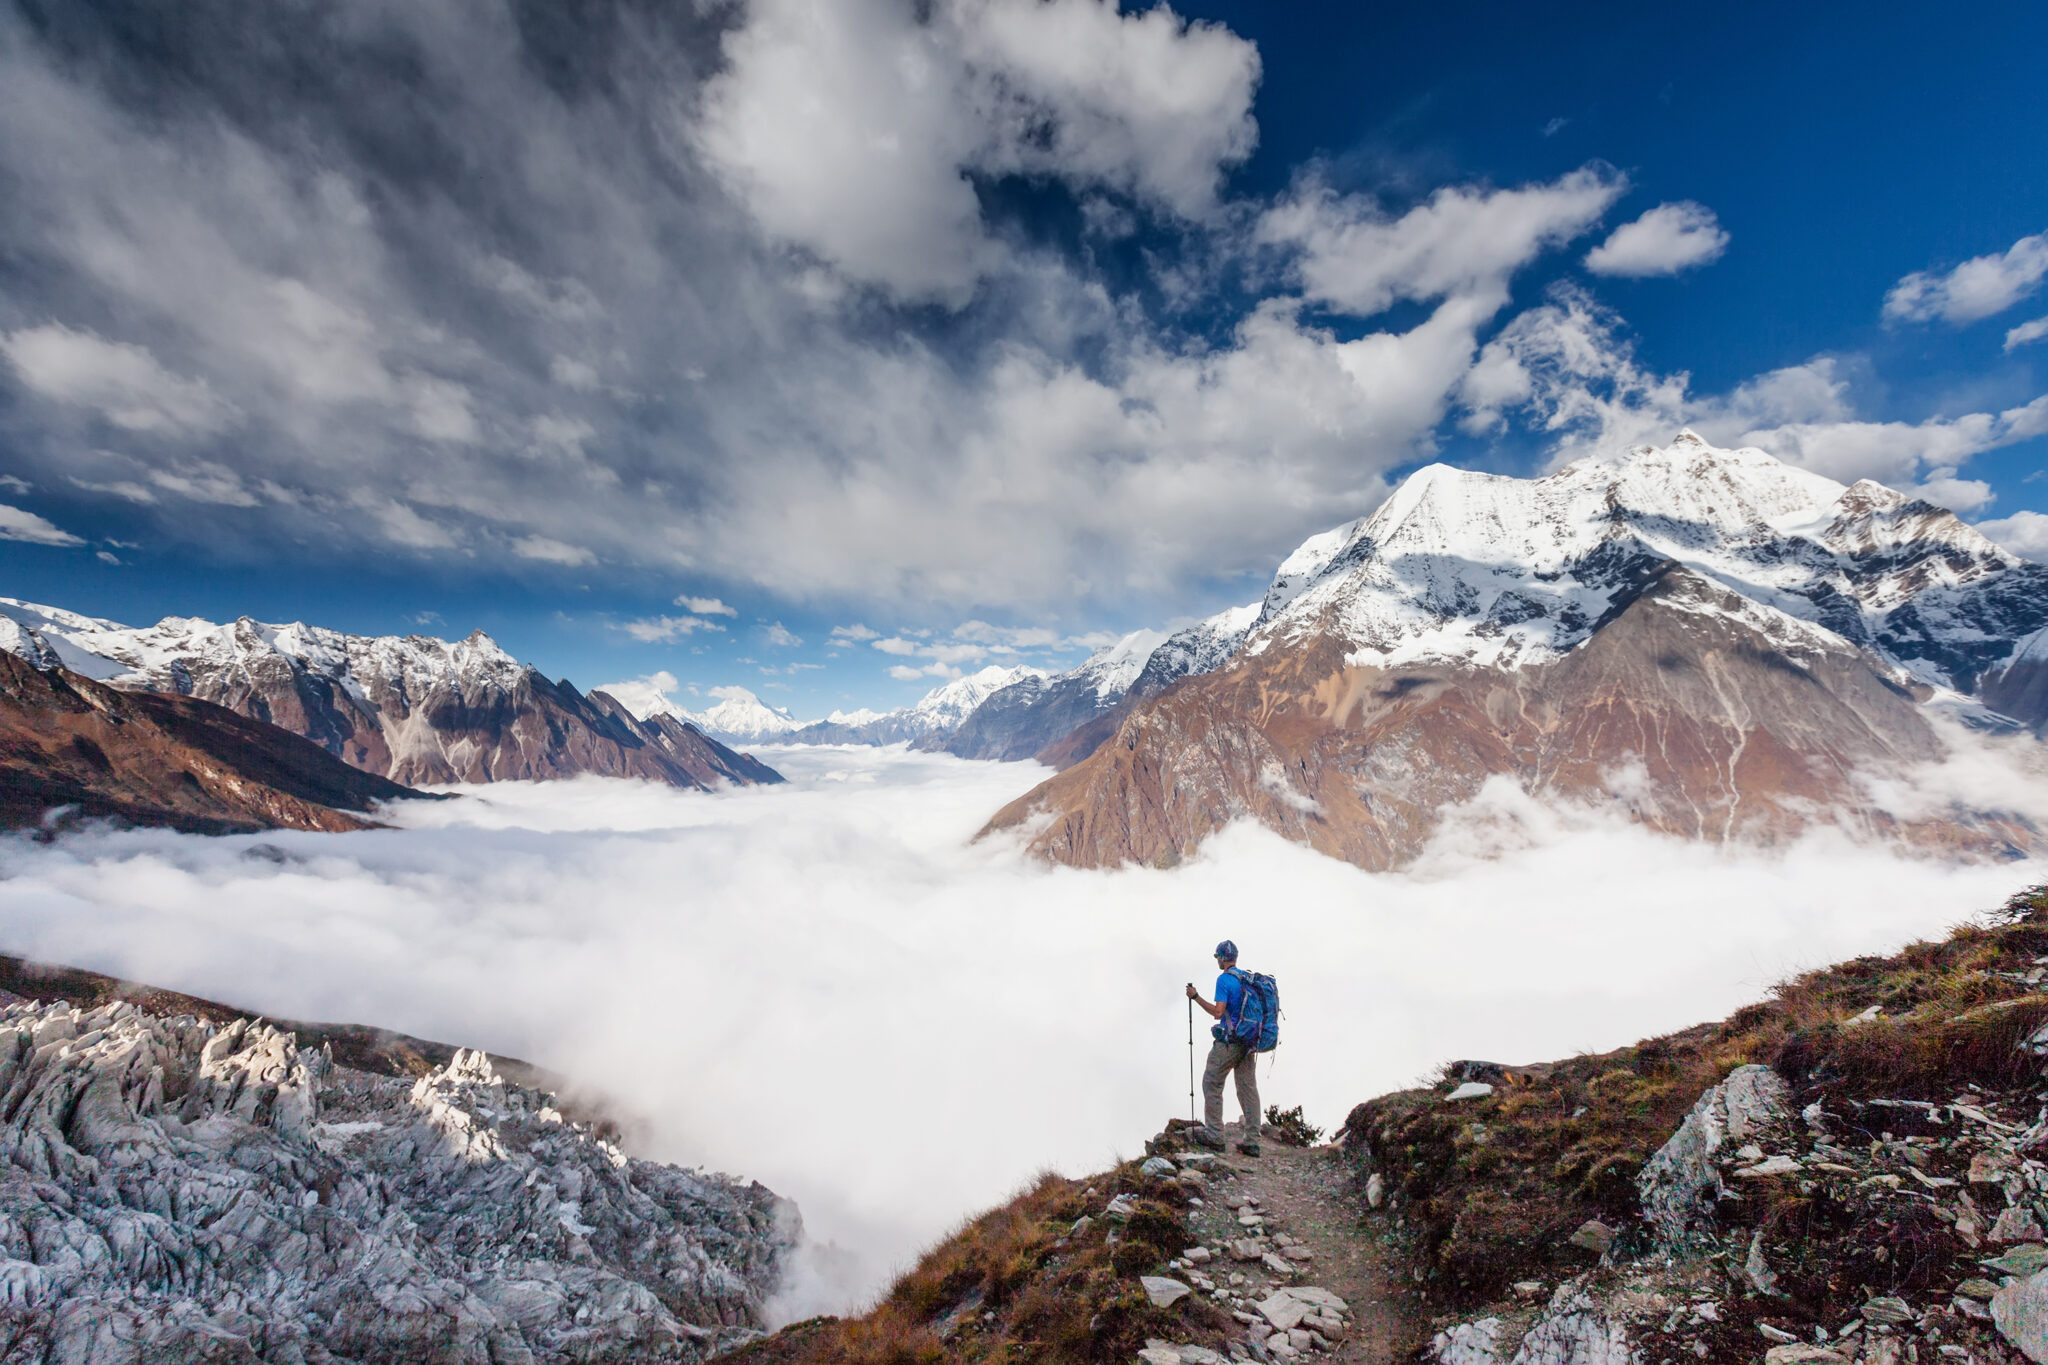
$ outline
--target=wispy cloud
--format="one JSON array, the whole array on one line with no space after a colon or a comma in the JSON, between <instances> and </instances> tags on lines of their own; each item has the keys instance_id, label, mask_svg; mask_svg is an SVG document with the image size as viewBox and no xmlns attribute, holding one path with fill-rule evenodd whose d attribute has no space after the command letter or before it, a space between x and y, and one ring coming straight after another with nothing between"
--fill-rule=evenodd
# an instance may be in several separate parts
<instances>
[{"instance_id":1,"label":"wispy cloud","mask_svg":"<svg viewBox=\"0 0 2048 1365\"><path fill-rule=\"evenodd\" d=\"M10 505L0 504L0 539L57 547L79 546L85 543L80 537L64 531L40 515Z\"/></svg>"},{"instance_id":2,"label":"wispy cloud","mask_svg":"<svg viewBox=\"0 0 2048 1365\"><path fill-rule=\"evenodd\" d=\"M671 616L664 615L625 621L616 627L642 643L665 643L678 641L698 631L723 631L722 626L698 616Z\"/></svg>"},{"instance_id":3,"label":"wispy cloud","mask_svg":"<svg viewBox=\"0 0 2048 1365\"><path fill-rule=\"evenodd\" d=\"M715 615L736 618L738 614L737 609L714 597L699 597L685 594L674 599L673 605L679 606L696 615L705 616Z\"/></svg>"}]
</instances>

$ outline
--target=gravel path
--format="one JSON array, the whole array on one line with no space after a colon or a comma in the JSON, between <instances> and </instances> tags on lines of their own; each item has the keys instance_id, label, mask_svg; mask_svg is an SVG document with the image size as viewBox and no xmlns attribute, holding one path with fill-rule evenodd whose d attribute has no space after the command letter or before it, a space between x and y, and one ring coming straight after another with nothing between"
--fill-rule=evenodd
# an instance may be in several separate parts
<instances>
[{"instance_id":1,"label":"gravel path","mask_svg":"<svg viewBox=\"0 0 2048 1365\"><path fill-rule=\"evenodd\" d=\"M1334 1361L1349 1365L1382 1365L1403 1358L1426 1337L1426 1324L1414 1309L1412 1296L1400 1281L1394 1257L1361 1222L1361 1204L1334 1147L1294 1148L1267 1142L1259 1159L1231 1152L1224 1164L1234 1174L1225 1180L1219 1167L1211 1184L1211 1196L1190 1220L1206 1245L1217 1251L1219 1259L1204 1268L1220 1282L1234 1271L1246 1278L1235 1290L1254 1302L1281 1285L1320 1286L1346 1300L1353 1314L1352 1333L1331 1351L1311 1354L1307 1362ZM1281 1278L1260 1263L1234 1260L1222 1248L1246 1232L1230 1205L1247 1195L1265 1221L1261 1230L1274 1244L1283 1236L1305 1246L1309 1254L1293 1277Z\"/></svg>"}]
</instances>

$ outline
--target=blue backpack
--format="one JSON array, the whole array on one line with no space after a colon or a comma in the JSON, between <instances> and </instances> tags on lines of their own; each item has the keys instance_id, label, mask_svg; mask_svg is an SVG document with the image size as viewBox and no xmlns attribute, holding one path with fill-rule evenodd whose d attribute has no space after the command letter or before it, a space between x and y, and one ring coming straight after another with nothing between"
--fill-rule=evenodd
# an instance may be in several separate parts
<instances>
[{"instance_id":1,"label":"blue backpack","mask_svg":"<svg viewBox=\"0 0 2048 1365\"><path fill-rule=\"evenodd\" d=\"M1277 1048L1279 1037L1280 1006L1276 979L1269 975L1232 968L1231 972L1244 987L1240 1012L1232 1040L1249 1046L1253 1052L1269 1052Z\"/></svg>"}]
</instances>

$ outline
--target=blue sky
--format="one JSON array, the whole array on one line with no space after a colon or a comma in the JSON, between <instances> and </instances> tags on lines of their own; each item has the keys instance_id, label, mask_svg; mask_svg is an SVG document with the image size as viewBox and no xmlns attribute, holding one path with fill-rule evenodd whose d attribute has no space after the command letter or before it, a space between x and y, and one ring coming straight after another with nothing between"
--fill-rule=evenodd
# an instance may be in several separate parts
<instances>
[{"instance_id":1,"label":"blue sky","mask_svg":"<svg viewBox=\"0 0 2048 1365\"><path fill-rule=\"evenodd\" d=\"M1922 489L2036 558L2048 541L2048 339L2026 325L2048 316L2048 11L2017 3L1937 16L1921 8L1481 8L1370 12L1354 4L1214 4L1122 13L1095 0L951 0L922 20L893 0L596 6L332 5L316 16L196 2L167 28L153 5L108 1L0 9L0 498L2 592L139 623L174 614L310 620L360 632L488 630L517 655L585 685L668 670L686 686L745 685L801 714L909 701L952 671L990 662L1072 663L1093 639L1246 601L1301 536L1357 515L1427 458L1529 474L1570 453L1696 426L1829 472Z\"/></svg>"}]
</instances>

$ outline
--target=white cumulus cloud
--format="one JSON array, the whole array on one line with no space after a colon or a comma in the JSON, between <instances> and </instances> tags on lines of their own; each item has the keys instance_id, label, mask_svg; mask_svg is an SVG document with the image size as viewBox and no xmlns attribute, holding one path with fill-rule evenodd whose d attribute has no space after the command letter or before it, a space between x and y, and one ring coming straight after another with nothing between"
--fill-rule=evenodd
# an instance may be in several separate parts
<instances>
[{"instance_id":1,"label":"white cumulus cloud","mask_svg":"<svg viewBox=\"0 0 2048 1365\"><path fill-rule=\"evenodd\" d=\"M1596 274L1625 277L1668 276L1719 259L1731 239L1710 208L1688 201L1661 204L1617 229L1585 257L1586 268Z\"/></svg>"},{"instance_id":2,"label":"white cumulus cloud","mask_svg":"<svg viewBox=\"0 0 2048 1365\"><path fill-rule=\"evenodd\" d=\"M1539 255L1589 230L1628 186L1625 178L1602 167L1585 167L1550 183L1501 191L1449 186L1403 214L1388 217L1369 196L1338 197L1320 183L1310 182L1261 217L1256 233L1261 241L1298 252L1292 266L1306 297L1358 316L1373 316L1401 300L1428 301L1455 295L1477 295L1502 305L1507 278Z\"/></svg>"},{"instance_id":3,"label":"white cumulus cloud","mask_svg":"<svg viewBox=\"0 0 2048 1365\"><path fill-rule=\"evenodd\" d=\"M1976 529L2012 553L2036 562L2048 563L2048 514L2021 509L2005 517L1976 522Z\"/></svg>"},{"instance_id":4,"label":"white cumulus cloud","mask_svg":"<svg viewBox=\"0 0 2048 1365\"><path fill-rule=\"evenodd\" d=\"M2048 275L2048 232L2021 238L2005 251L1972 258L1946 272L1921 271L1905 276L1886 295L1883 312L1887 321L1928 321L1939 319L1960 326L2001 312L2034 293Z\"/></svg>"}]
</instances>

